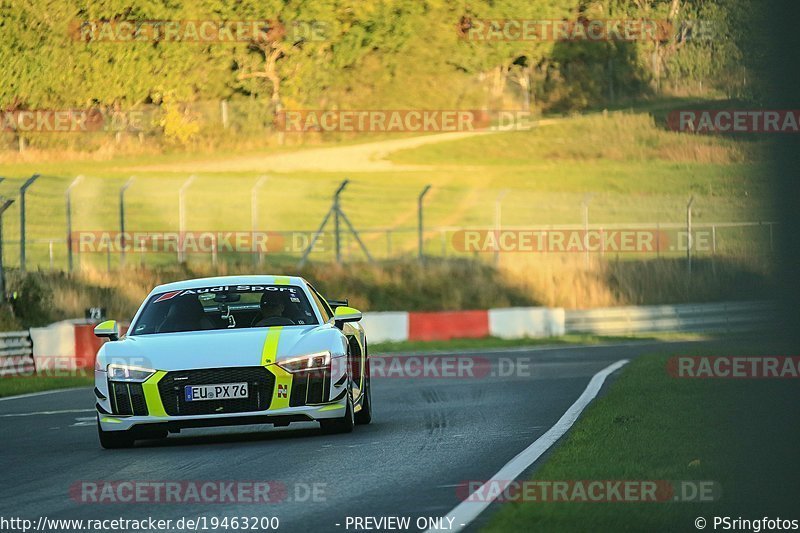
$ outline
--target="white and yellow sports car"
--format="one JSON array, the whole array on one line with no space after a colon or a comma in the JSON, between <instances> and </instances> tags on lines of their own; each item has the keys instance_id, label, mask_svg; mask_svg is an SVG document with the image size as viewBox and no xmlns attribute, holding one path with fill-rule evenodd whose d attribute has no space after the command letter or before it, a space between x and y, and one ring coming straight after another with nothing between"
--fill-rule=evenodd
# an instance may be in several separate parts
<instances>
[{"instance_id":1,"label":"white and yellow sports car","mask_svg":"<svg viewBox=\"0 0 800 533\"><path fill-rule=\"evenodd\" d=\"M167 284L155 288L137 311L126 334L121 337L117 323L111 319L96 326L95 335L109 339L97 353L95 371L99 441L104 448L130 447L136 439L163 438L184 428L255 424L287 425L292 422L318 421L325 432L351 432L355 424L369 424L372 416L372 407L367 344L364 330L358 323L362 315L343 301L327 301L306 280L296 277L263 275L204 278Z\"/></svg>"}]
</instances>

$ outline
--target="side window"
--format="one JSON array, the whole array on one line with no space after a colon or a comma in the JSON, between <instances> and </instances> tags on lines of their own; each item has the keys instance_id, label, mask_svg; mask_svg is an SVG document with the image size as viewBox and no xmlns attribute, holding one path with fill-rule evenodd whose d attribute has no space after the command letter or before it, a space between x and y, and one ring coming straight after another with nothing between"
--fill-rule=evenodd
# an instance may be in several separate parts
<instances>
[{"instance_id":1,"label":"side window","mask_svg":"<svg viewBox=\"0 0 800 533\"><path fill-rule=\"evenodd\" d=\"M333 313L328 304L326 300L320 296L318 292L309 284L307 284L310 291L314 300L320 311L325 322L329 321L332 317Z\"/></svg>"}]
</instances>

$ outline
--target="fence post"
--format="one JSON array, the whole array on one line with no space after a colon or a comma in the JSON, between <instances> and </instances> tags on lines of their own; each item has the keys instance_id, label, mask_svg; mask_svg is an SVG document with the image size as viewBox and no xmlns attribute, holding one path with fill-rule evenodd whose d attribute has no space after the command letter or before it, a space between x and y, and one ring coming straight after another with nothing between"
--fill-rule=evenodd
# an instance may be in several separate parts
<instances>
[{"instance_id":1,"label":"fence post","mask_svg":"<svg viewBox=\"0 0 800 533\"><path fill-rule=\"evenodd\" d=\"M424 261L424 229L423 206L423 201L425 196L432 186L428 184L429 185L425 185L418 197L418 257L420 261Z\"/></svg>"},{"instance_id":2,"label":"fence post","mask_svg":"<svg viewBox=\"0 0 800 533\"><path fill-rule=\"evenodd\" d=\"M692 195L689 200L686 206L686 216L687 238L687 261L688 271L691 275L692 269L692 256L691 252L692 246L692 207L694 200L694 196Z\"/></svg>"},{"instance_id":3,"label":"fence post","mask_svg":"<svg viewBox=\"0 0 800 533\"><path fill-rule=\"evenodd\" d=\"M120 188L119 197L120 234L120 264L125 265L125 255L126 251L125 248L126 244L125 231L125 219L124 196L126 191L132 184L134 178L132 175L125 184Z\"/></svg>"},{"instance_id":4,"label":"fence post","mask_svg":"<svg viewBox=\"0 0 800 533\"><path fill-rule=\"evenodd\" d=\"M335 253L337 263L341 264L341 246L340 223L340 215L341 211L340 206L340 195L349 182L349 180L344 180L336 191L333 198L334 222Z\"/></svg>"},{"instance_id":5,"label":"fence post","mask_svg":"<svg viewBox=\"0 0 800 533\"><path fill-rule=\"evenodd\" d=\"M3 264L3 249L2 244L3 240L2 229L2 218L5 211L13 204L14 200L12 199L5 199L0 207L0 300L5 301L5 274Z\"/></svg>"},{"instance_id":6,"label":"fence post","mask_svg":"<svg viewBox=\"0 0 800 533\"><path fill-rule=\"evenodd\" d=\"M23 273L26 269L26 190L41 176L38 174L33 174L20 188L20 268Z\"/></svg>"},{"instance_id":7,"label":"fence post","mask_svg":"<svg viewBox=\"0 0 800 533\"><path fill-rule=\"evenodd\" d=\"M494 261L497 266L500 261L500 252L499 248L501 225L501 204L503 199L509 191L507 189L503 189L498 194L495 200L494 227L495 225L495 241L497 245L494 255Z\"/></svg>"},{"instance_id":8,"label":"fence post","mask_svg":"<svg viewBox=\"0 0 800 533\"><path fill-rule=\"evenodd\" d=\"M582 218L584 230L584 236L588 234L589 226L589 204L594 196L593 192L585 195L581 203L582 211ZM585 247L584 253L585 261L585 266L589 266L589 250Z\"/></svg>"},{"instance_id":9,"label":"fence post","mask_svg":"<svg viewBox=\"0 0 800 533\"><path fill-rule=\"evenodd\" d=\"M191 175L184 183L179 190L179 230L177 252L179 264L185 262L185 255L183 251L185 227L186 223L185 216L185 193L189 186L193 183L197 176Z\"/></svg>"},{"instance_id":10,"label":"fence post","mask_svg":"<svg viewBox=\"0 0 800 533\"><path fill-rule=\"evenodd\" d=\"M256 183L251 190L251 229L252 233L251 238L252 243L256 242L255 236L257 231L258 221L258 213L257 190L267 181L268 177L263 175L258 178ZM258 254L255 254L255 250L253 250L253 258L254 264L261 264L263 261L263 250L259 249Z\"/></svg>"},{"instance_id":11,"label":"fence post","mask_svg":"<svg viewBox=\"0 0 800 533\"><path fill-rule=\"evenodd\" d=\"M660 229L660 222L656 222L656 249L657 259L661 258L660 257L660 236L661 238Z\"/></svg>"},{"instance_id":12,"label":"fence post","mask_svg":"<svg viewBox=\"0 0 800 533\"><path fill-rule=\"evenodd\" d=\"M67 188L65 193L66 201L66 213L67 231L68 265L68 272L72 273L74 265L73 262L73 247L72 230L71 195L72 189L78 185L84 178L84 175L79 175L73 180Z\"/></svg>"},{"instance_id":13,"label":"fence post","mask_svg":"<svg viewBox=\"0 0 800 533\"><path fill-rule=\"evenodd\" d=\"M716 226L712 224L712 270L715 277L716 275L716 260L715 262L716 256L717 247L716 236Z\"/></svg>"}]
</instances>

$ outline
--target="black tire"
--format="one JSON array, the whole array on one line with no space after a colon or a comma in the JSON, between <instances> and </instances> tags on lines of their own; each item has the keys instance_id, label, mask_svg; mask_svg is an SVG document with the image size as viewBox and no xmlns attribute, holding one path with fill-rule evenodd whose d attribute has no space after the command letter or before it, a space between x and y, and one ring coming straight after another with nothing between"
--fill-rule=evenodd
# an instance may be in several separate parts
<instances>
[{"instance_id":1,"label":"black tire","mask_svg":"<svg viewBox=\"0 0 800 533\"><path fill-rule=\"evenodd\" d=\"M358 412L356 412L354 417L356 425L366 425L370 423L372 419L371 381L370 375L369 358L367 361L365 372L365 388L362 396L363 396L361 408Z\"/></svg>"},{"instance_id":2,"label":"black tire","mask_svg":"<svg viewBox=\"0 0 800 533\"><path fill-rule=\"evenodd\" d=\"M137 435L137 439L147 440L162 440L168 438L169 433L167 429L153 429L139 435Z\"/></svg>"},{"instance_id":3,"label":"black tire","mask_svg":"<svg viewBox=\"0 0 800 533\"><path fill-rule=\"evenodd\" d=\"M116 449L129 448L133 446L135 440L129 431L121 431L111 432L103 431L98 420L98 434L101 446L105 449Z\"/></svg>"},{"instance_id":4,"label":"black tire","mask_svg":"<svg viewBox=\"0 0 800 533\"><path fill-rule=\"evenodd\" d=\"M326 419L320 420L320 426L324 434L330 434L351 433L355 425L355 419L354 414L352 394L349 389L346 396L347 398L346 410L343 417L338 419Z\"/></svg>"}]
</instances>

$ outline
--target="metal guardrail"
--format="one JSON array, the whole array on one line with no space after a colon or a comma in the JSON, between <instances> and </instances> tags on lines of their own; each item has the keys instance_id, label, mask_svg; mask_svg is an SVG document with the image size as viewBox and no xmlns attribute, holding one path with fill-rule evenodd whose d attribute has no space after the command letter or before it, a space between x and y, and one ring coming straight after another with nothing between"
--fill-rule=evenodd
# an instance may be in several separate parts
<instances>
[{"instance_id":1,"label":"metal guardrail","mask_svg":"<svg viewBox=\"0 0 800 533\"><path fill-rule=\"evenodd\" d=\"M0 333L0 376L4 376L20 374L31 374L35 372L35 363L33 355L33 347L31 337L29 331L19 331L17 332L8 332Z\"/></svg>"},{"instance_id":2,"label":"metal guardrail","mask_svg":"<svg viewBox=\"0 0 800 533\"><path fill-rule=\"evenodd\" d=\"M564 314L565 324L565 333L583 333L603 335L618 335L653 332L739 332L763 330L777 327L781 321L776 303L764 301L728 302L720 303L617 307L586 310L566 310ZM29 331L0 332L0 376L24 374L29 375L36 372L32 340Z\"/></svg>"},{"instance_id":3,"label":"metal guardrail","mask_svg":"<svg viewBox=\"0 0 800 533\"><path fill-rule=\"evenodd\" d=\"M735 332L767 329L778 321L777 305L771 302L754 301L752 302L733 302L702 304L685 304L665 306L640 306L607 308L587 310L569 310L565 312L565 328L567 333L585 333L607 335L668 331L679 332Z\"/></svg>"}]
</instances>

